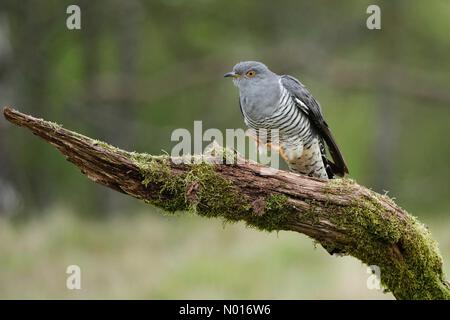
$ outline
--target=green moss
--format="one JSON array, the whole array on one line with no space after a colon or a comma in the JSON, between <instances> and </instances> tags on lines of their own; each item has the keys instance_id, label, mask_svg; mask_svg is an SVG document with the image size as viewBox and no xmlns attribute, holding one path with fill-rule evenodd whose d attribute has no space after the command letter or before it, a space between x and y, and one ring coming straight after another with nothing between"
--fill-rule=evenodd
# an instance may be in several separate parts
<instances>
[{"instance_id":1,"label":"green moss","mask_svg":"<svg viewBox=\"0 0 450 320\"><path fill-rule=\"evenodd\" d=\"M93 144L97 146L99 146L105 149L115 152L126 152L122 150L107 143L99 140L93 140ZM79 137L88 138L82 135L79 135Z\"/></svg>"},{"instance_id":2,"label":"green moss","mask_svg":"<svg viewBox=\"0 0 450 320\"><path fill-rule=\"evenodd\" d=\"M308 210L303 212L302 213L299 217L299 222L304 222L313 225L313 226L317 225L320 221L321 211L321 206L317 204L316 200L305 199L304 202L308 204ZM329 205L329 203L326 204Z\"/></svg>"},{"instance_id":3,"label":"green moss","mask_svg":"<svg viewBox=\"0 0 450 320\"><path fill-rule=\"evenodd\" d=\"M205 155L213 156L218 158L222 158L224 164L225 163L230 164L234 164L237 162L238 156L237 152L226 147L224 147L220 145L214 140L214 141L205 151Z\"/></svg>"},{"instance_id":4,"label":"green moss","mask_svg":"<svg viewBox=\"0 0 450 320\"><path fill-rule=\"evenodd\" d=\"M255 215L254 213L248 221L250 224L260 229L268 231L279 230L281 226L283 226L285 221L294 213L294 209L288 205L288 200L287 196L274 194L269 196L266 200L266 206L264 212L260 215Z\"/></svg>"},{"instance_id":5,"label":"green moss","mask_svg":"<svg viewBox=\"0 0 450 320\"><path fill-rule=\"evenodd\" d=\"M229 182L216 173L213 166L205 163L193 165L185 178L186 187L188 188L194 184L198 186L194 201L191 202L191 207L198 215L206 217L222 217L227 222L245 221L248 226L262 230L271 231L280 229L282 222L289 216L290 211L286 209L287 197L279 195L272 195L265 199L265 209L259 214L255 213L246 196L239 193L234 188Z\"/></svg>"},{"instance_id":6,"label":"green moss","mask_svg":"<svg viewBox=\"0 0 450 320\"><path fill-rule=\"evenodd\" d=\"M149 155L135 154L130 154L131 158L140 170L143 178L142 182L146 187L155 186L158 194L147 201L170 212L181 211L189 211L204 217L211 218L220 217L227 223L239 221L245 221L247 225L262 230L270 231L279 229L285 219L294 211L288 208L286 196L272 195L264 199L265 205L264 211L258 214L254 212L253 208L246 196L241 194L225 179L215 172L213 165L204 162L189 164L189 170L185 173L175 175L172 171L168 157L154 157Z\"/></svg>"},{"instance_id":7,"label":"green moss","mask_svg":"<svg viewBox=\"0 0 450 320\"><path fill-rule=\"evenodd\" d=\"M442 269L442 259L438 252L437 246L426 228L412 216L406 215L403 219L393 212L385 212L377 198L383 196L373 193L370 198L364 197L353 202L351 206L346 207L336 206L329 206L327 212L336 211L335 215L327 215L327 219L340 230L345 230L345 232L353 241L347 245L332 248L333 250L346 253L359 259L368 265L378 265L381 270L381 282L387 288L398 298L407 299L428 299L435 298L450 299L450 291L444 286L444 277ZM328 250L329 244L325 242L324 246Z\"/></svg>"},{"instance_id":8,"label":"green moss","mask_svg":"<svg viewBox=\"0 0 450 320\"><path fill-rule=\"evenodd\" d=\"M228 181L216 174L212 165L206 163L192 164L191 168L185 177L185 184L188 189L195 185L196 189L193 195L186 194L191 200L191 210L200 215L206 217L214 217L223 216L225 220L232 221L237 221L244 217L244 212L248 212L244 206L244 202L239 198L237 193Z\"/></svg>"},{"instance_id":9,"label":"green moss","mask_svg":"<svg viewBox=\"0 0 450 320\"><path fill-rule=\"evenodd\" d=\"M324 192L326 193L330 193L334 194L338 193L340 194L349 192L353 189L351 188L356 185L355 181L349 178L338 178L336 179L330 179L324 186Z\"/></svg>"},{"instance_id":10,"label":"green moss","mask_svg":"<svg viewBox=\"0 0 450 320\"><path fill-rule=\"evenodd\" d=\"M440 256L437 244L431 237L431 235L424 225L419 222L412 216L407 216L405 228L406 232L403 233L400 243L403 256L408 263L408 270L403 270L403 283L405 280L409 287L410 299L450 299L450 293L449 288L444 285L444 275L442 269L442 257ZM398 290L404 291L404 285L398 288Z\"/></svg>"},{"instance_id":11,"label":"green moss","mask_svg":"<svg viewBox=\"0 0 450 320\"><path fill-rule=\"evenodd\" d=\"M131 153L130 156L139 169L143 178L142 183L145 186L153 185L157 186L157 194L152 197L148 202L165 210L171 213L178 211L187 209L187 205L184 196L185 192L184 188L183 177L172 174L170 166L168 162L170 161L168 157L154 157L144 154L139 154Z\"/></svg>"},{"instance_id":12,"label":"green moss","mask_svg":"<svg viewBox=\"0 0 450 320\"><path fill-rule=\"evenodd\" d=\"M49 121L45 121L45 123L47 123L51 128L52 126L52 129L56 131L57 130L62 129L63 127L62 125L55 122Z\"/></svg>"},{"instance_id":13,"label":"green moss","mask_svg":"<svg viewBox=\"0 0 450 320\"><path fill-rule=\"evenodd\" d=\"M380 241L391 244L395 244L399 239L401 235L399 221L398 217L393 213L385 211L382 206L377 194L373 192L368 196L362 195L351 202L350 205L342 206L331 204L329 199L325 204L322 203L318 209L325 207L327 212L327 220L328 220L339 229L345 230L356 239L364 239L367 235L371 235L371 241ZM324 192L330 200L332 195L340 195L338 196L348 195L355 196L355 186L357 186L353 180L349 179L332 179L324 187ZM320 214L320 210L315 210L316 206L314 202L309 202L313 214ZM331 210L337 213L333 215L328 214Z\"/></svg>"}]
</instances>

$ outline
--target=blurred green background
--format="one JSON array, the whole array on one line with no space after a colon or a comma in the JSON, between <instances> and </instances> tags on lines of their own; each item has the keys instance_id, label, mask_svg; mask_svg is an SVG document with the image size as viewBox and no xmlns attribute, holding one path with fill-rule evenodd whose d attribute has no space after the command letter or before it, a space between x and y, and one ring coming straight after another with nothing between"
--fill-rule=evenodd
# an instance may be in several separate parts
<instances>
[{"instance_id":1,"label":"blurred green background","mask_svg":"<svg viewBox=\"0 0 450 320\"><path fill-rule=\"evenodd\" d=\"M276 72L290 74L300 79L321 104L327 120L347 160L352 177L360 183L381 192L387 191L402 206L429 226L444 256L446 273L450 274L450 216L449 166L450 148L450 3L446 0L418 1L225 1L197 0L23 1L3 0L0 5L0 106L11 105L25 112L61 123L66 127L126 149L158 154L173 147L169 134L176 128L192 129L194 120L203 120L203 128L244 128L237 101L237 89L221 76L241 60L261 60ZM261 233L238 224L223 227L220 221L202 219L182 213L170 217L149 206L90 182L53 148L0 118L0 298L325 298L393 298L376 290L368 290L366 267L352 257L333 258L306 237L291 233ZM82 268L82 291L66 290L66 266L76 264ZM66 9L70 3L81 7L81 30L67 30ZM381 7L381 30L366 29L367 8L370 3Z\"/></svg>"}]
</instances>

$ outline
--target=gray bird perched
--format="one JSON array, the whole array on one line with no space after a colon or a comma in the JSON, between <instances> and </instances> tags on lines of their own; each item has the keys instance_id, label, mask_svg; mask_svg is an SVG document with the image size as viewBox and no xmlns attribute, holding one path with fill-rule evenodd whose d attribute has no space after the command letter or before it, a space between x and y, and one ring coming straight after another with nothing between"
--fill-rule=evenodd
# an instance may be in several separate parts
<instances>
[{"instance_id":1,"label":"gray bird perched","mask_svg":"<svg viewBox=\"0 0 450 320\"><path fill-rule=\"evenodd\" d=\"M262 63L254 61L245 61L235 65L232 72L226 73L224 77L232 77L234 84L239 88L240 100L240 106L246 125L258 133L262 129L271 130L278 129L278 145L271 144L269 139L268 144L273 148L277 148L281 155L287 163L291 171L315 177L327 179L337 176L343 176L348 172L348 168L324 118L319 104L301 82L292 76L275 74ZM332 161L327 158L325 144L328 148Z\"/></svg>"}]
</instances>

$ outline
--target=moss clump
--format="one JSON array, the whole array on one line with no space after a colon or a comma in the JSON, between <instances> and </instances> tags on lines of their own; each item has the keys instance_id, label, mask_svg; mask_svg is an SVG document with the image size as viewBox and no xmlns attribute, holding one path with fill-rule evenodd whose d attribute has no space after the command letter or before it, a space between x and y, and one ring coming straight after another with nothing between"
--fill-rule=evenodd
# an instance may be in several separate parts
<instances>
[{"instance_id":1,"label":"moss clump","mask_svg":"<svg viewBox=\"0 0 450 320\"><path fill-rule=\"evenodd\" d=\"M238 155L235 151L228 148L220 145L214 140L206 149L205 151L205 155L213 156L214 157L218 158L222 158L222 163L231 164L236 164L238 159Z\"/></svg>"},{"instance_id":2,"label":"moss clump","mask_svg":"<svg viewBox=\"0 0 450 320\"><path fill-rule=\"evenodd\" d=\"M194 184L199 186L194 199L191 203L191 209L200 216L209 217L222 217L227 222L245 221L248 226L267 231L279 230L285 220L290 214L290 210L287 210L287 197L280 195L272 195L265 199L265 210L260 214L255 213L246 196L241 194L225 179L218 175L215 171L213 166L205 163L191 165L191 169L187 174L185 178L186 188Z\"/></svg>"},{"instance_id":3,"label":"moss clump","mask_svg":"<svg viewBox=\"0 0 450 320\"><path fill-rule=\"evenodd\" d=\"M145 186L153 185L157 186L158 193L153 198L148 200L148 202L165 210L172 213L176 211L187 209L187 204L184 195L185 193L183 177L172 174L169 162L169 158L165 157L152 157L145 154L131 154L131 158L138 167L143 178L142 183Z\"/></svg>"},{"instance_id":4,"label":"moss clump","mask_svg":"<svg viewBox=\"0 0 450 320\"><path fill-rule=\"evenodd\" d=\"M198 187L194 195L191 199L190 209L199 215L206 217L215 217L222 216L226 220L231 222L241 220L248 211L243 200L229 182L217 174L212 165L205 163L191 164L191 168L184 178L186 189L196 184Z\"/></svg>"},{"instance_id":5,"label":"moss clump","mask_svg":"<svg viewBox=\"0 0 450 320\"><path fill-rule=\"evenodd\" d=\"M364 198L354 201L351 206L345 210L350 211L340 219L335 221L338 224L349 226L350 225L358 225L358 237L362 232L364 235L369 234L376 240L385 242L390 244L394 244L398 242L401 236L401 232L400 221L394 213L386 212L378 201L371 198L364 197Z\"/></svg>"},{"instance_id":6,"label":"moss clump","mask_svg":"<svg viewBox=\"0 0 450 320\"><path fill-rule=\"evenodd\" d=\"M442 268L442 258L439 252L437 244L432 238L430 233L423 224L418 221L412 216L407 216L402 237L399 242L403 256L408 267L401 270L400 277L401 282L396 278L392 276L390 282L398 285L392 291L396 290L401 293L398 296L405 295L407 299L450 299L450 288L446 283Z\"/></svg>"},{"instance_id":7,"label":"moss clump","mask_svg":"<svg viewBox=\"0 0 450 320\"><path fill-rule=\"evenodd\" d=\"M446 287L442 267L442 260L435 242L426 228L412 216L408 215L401 217L394 212L386 211L379 202L380 195L373 193L368 196L362 196L354 200L350 206L340 206L328 204L326 219L332 223L338 230L342 230L353 240L347 245L342 245L338 247L333 246L333 250L344 252L359 259L368 265L376 265L381 268L381 283L392 292L396 298L405 299L450 299L450 290ZM325 243L324 247L328 250L329 243ZM319 216L321 211L315 211ZM328 214L335 211L334 215Z\"/></svg>"},{"instance_id":8,"label":"moss clump","mask_svg":"<svg viewBox=\"0 0 450 320\"><path fill-rule=\"evenodd\" d=\"M344 230L355 239L364 240L368 235L372 236L371 241L381 241L390 244L394 244L398 242L401 236L400 219L392 212L386 212L382 206L377 194L373 192L368 195L362 194L356 197L356 191L355 186L358 187L354 181L350 179L332 179L324 186L324 193L329 196L329 200L317 208L314 201L309 203L313 214L320 216L321 212L324 208L327 213L326 219L338 228ZM331 203L331 195L337 195L341 196L346 195L352 196L354 200L350 202L350 205L341 206ZM329 212L337 212L330 216Z\"/></svg>"},{"instance_id":9,"label":"moss clump","mask_svg":"<svg viewBox=\"0 0 450 320\"><path fill-rule=\"evenodd\" d=\"M93 140L93 142L92 142L95 146L99 146L103 148L113 152L126 153L126 152L120 149L105 142L98 140ZM88 138L81 135L79 136L81 137Z\"/></svg>"},{"instance_id":10,"label":"moss clump","mask_svg":"<svg viewBox=\"0 0 450 320\"><path fill-rule=\"evenodd\" d=\"M279 230L284 224L290 216L294 213L294 209L288 204L288 200L287 196L274 194L267 197L266 202L266 206L264 211L261 215L257 215L253 214L247 222L259 229L269 231Z\"/></svg>"},{"instance_id":11,"label":"moss clump","mask_svg":"<svg viewBox=\"0 0 450 320\"><path fill-rule=\"evenodd\" d=\"M54 131L56 131L63 128L63 126L62 125L55 122L49 121L45 121L45 123L49 125Z\"/></svg>"},{"instance_id":12,"label":"moss clump","mask_svg":"<svg viewBox=\"0 0 450 320\"><path fill-rule=\"evenodd\" d=\"M206 163L197 163L189 164L189 170L181 174L174 174L170 165L170 158L165 156L155 157L143 154L130 154L130 157L139 169L143 179L141 183L147 187L153 186L157 193L148 202L170 212L181 211L189 211L207 218L220 217L226 222L246 221L247 225L262 230L271 231L280 229L284 220L294 211L287 206L287 197L280 195L270 195L265 200L265 210L259 214L255 213L246 196L241 194L232 186L230 182L216 173L213 165Z\"/></svg>"},{"instance_id":13,"label":"moss clump","mask_svg":"<svg viewBox=\"0 0 450 320\"><path fill-rule=\"evenodd\" d=\"M366 210L368 224L362 225L362 229L353 233L358 245L345 248L349 253L370 265L374 264L381 267L381 281L397 298L408 299L430 299L435 298L450 299L449 291L444 286L444 277L442 267L442 261L435 243L426 229L409 215L403 222L397 217L390 216L383 222L380 211Z\"/></svg>"},{"instance_id":14,"label":"moss clump","mask_svg":"<svg viewBox=\"0 0 450 320\"><path fill-rule=\"evenodd\" d=\"M160 160L162 161L161 165L165 167L169 166L168 165L167 161L170 159L166 156L154 156L146 153L128 152L127 151L127 155L134 163L140 169L141 173L147 173L150 168L151 162L155 160L157 161ZM152 163L155 164L157 163Z\"/></svg>"},{"instance_id":15,"label":"moss clump","mask_svg":"<svg viewBox=\"0 0 450 320\"><path fill-rule=\"evenodd\" d=\"M324 189L324 193L327 194L335 194L339 193L340 195L344 194L349 193L354 189L352 188L356 185L355 181L349 178L338 178L334 179L331 179L325 184Z\"/></svg>"}]
</instances>

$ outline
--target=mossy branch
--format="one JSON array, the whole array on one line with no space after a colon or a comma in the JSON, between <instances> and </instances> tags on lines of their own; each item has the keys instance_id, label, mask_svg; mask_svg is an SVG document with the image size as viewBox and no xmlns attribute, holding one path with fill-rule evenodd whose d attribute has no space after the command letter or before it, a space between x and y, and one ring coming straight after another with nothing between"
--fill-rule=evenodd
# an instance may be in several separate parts
<instances>
[{"instance_id":1,"label":"mossy branch","mask_svg":"<svg viewBox=\"0 0 450 320\"><path fill-rule=\"evenodd\" d=\"M381 271L381 281L384 287L399 299L450 299L450 288L443 275L441 256L426 227L398 206L389 197L378 194L347 179L326 181L282 171L267 175L268 168L248 161L240 161L236 164L224 164L225 153L211 153L204 157L207 161L198 163L199 157L192 157L192 163L164 156L158 156L124 151L104 143L65 129L54 123L35 118L6 107L3 114L7 120L19 126L25 127L57 148L91 180L169 211L191 211L203 217L220 217L226 221L244 221L250 226L266 231L283 230L299 232L311 237L329 252L354 256L368 265L377 265Z\"/></svg>"}]
</instances>

